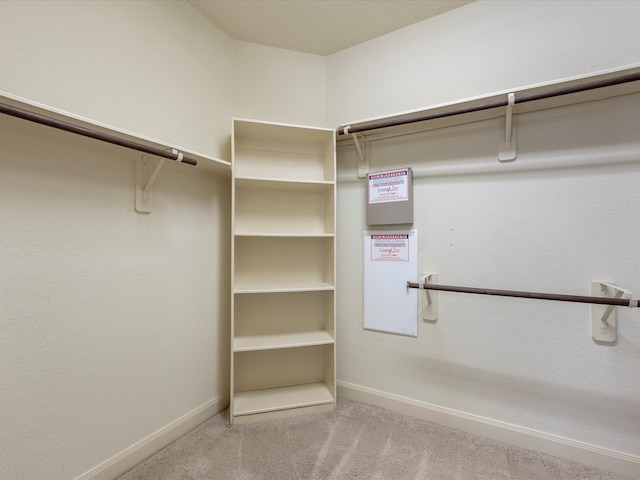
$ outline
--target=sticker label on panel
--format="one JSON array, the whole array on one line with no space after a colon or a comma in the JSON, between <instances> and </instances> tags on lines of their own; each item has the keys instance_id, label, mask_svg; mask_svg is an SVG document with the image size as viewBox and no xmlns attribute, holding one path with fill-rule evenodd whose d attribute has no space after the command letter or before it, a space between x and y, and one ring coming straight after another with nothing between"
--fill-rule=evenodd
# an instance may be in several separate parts
<instances>
[{"instance_id":1,"label":"sticker label on panel","mask_svg":"<svg viewBox=\"0 0 640 480\"><path fill-rule=\"evenodd\" d=\"M373 234L371 237L371 261L400 261L409 262L409 234Z\"/></svg>"},{"instance_id":2,"label":"sticker label on panel","mask_svg":"<svg viewBox=\"0 0 640 480\"><path fill-rule=\"evenodd\" d=\"M368 175L369 191L369 203L386 203L404 201L409 201L409 190L408 186L409 180L408 169L402 169L393 171L374 173Z\"/></svg>"}]
</instances>

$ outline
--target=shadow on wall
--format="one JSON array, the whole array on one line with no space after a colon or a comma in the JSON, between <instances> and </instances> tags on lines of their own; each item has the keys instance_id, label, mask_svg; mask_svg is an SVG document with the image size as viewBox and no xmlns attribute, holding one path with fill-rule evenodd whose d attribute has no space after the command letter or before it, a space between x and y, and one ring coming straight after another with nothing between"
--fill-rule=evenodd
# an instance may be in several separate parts
<instances>
[{"instance_id":1,"label":"shadow on wall","mask_svg":"<svg viewBox=\"0 0 640 480\"><path fill-rule=\"evenodd\" d=\"M519 377L465 365L442 361L432 358L407 354L404 363L406 368L414 373L415 380L431 387L443 386L449 392L464 398L477 398L490 401L495 404L503 403L505 408L512 410L516 409L525 414L532 411L531 419L540 418L540 412L547 412L547 416L562 422L569 420L573 423L588 425L595 429L622 432L640 424L640 399L635 401L610 395L569 387L561 384ZM533 422L528 428L545 430Z\"/></svg>"}]
</instances>

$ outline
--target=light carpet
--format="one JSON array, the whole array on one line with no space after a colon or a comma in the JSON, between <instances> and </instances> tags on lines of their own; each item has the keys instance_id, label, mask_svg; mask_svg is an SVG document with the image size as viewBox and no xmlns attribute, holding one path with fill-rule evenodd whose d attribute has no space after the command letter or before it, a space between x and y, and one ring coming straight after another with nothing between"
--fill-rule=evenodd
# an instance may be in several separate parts
<instances>
[{"instance_id":1,"label":"light carpet","mask_svg":"<svg viewBox=\"0 0 640 480\"><path fill-rule=\"evenodd\" d=\"M355 402L340 396L336 412L292 418L259 424L227 426L227 411L217 415L123 475L118 480L335 480L341 479L399 480L629 480L625 477L547 455L494 441L371 405Z\"/></svg>"}]
</instances>

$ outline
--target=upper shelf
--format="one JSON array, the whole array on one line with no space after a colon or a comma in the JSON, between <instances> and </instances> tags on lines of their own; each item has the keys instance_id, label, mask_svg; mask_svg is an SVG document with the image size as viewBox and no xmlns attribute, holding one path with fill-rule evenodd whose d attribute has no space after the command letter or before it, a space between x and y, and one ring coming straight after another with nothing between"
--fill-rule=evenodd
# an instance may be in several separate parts
<instances>
[{"instance_id":1,"label":"upper shelf","mask_svg":"<svg viewBox=\"0 0 640 480\"><path fill-rule=\"evenodd\" d=\"M213 157L182 147L137 134L42 104L0 91L0 102L35 114L42 115L59 122L64 122L73 126L114 137L158 150L167 151L175 150L184 156L196 160L197 165L180 165L179 168L212 172L218 175L229 176L231 171L231 166L230 162ZM143 153L120 146L59 129L50 124L44 125L6 114L0 114L0 127L28 135L46 136L62 143L72 143L77 146L79 138L88 145L100 145L102 149L107 148L111 151L126 152L130 154L143 155Z\"/></svg>"},{"instance_id":2,"label":"upper shelf","mask_svg":"<svg viewBox=\"0 0 640 480\"><path fill-rule=\"evenodd\" d=\"M344 123L338 127L337 146L345 146L355 144L353 136L357 136L360 141L372 141L481 121L504 116L509 100L509 94L513 95L512 114L519 114L593 101L634 93L640 91L640 63L620 69L614 69L515 88L418 109Z\"/></svg>"},{"instance_id":3,"label":"upper shelf","mask_svg":"<svg viewBox=\"0 0 640 480\"><path fill-rule=\"evenodd\" d=\"M278 178L252 177L242 177L236 176L235 183L237 188L284 191L303 192L330 192L334 186L334 182L326 181L308 181L290 180Z\"/></svg>"},{"instance_id":4,"label":"upper shelf","mask_svg":"<svg viewBox=\"0 0 640 480\"><path fill-rule=\"evenodd\" d=\"M328 129L304 127L280 124L257 122L249 120L233 119L233 167L235 177L273 179L277 181L316 182L335 182L335 152L334 145L335 131Z\"/></svg>"}]
</instances>

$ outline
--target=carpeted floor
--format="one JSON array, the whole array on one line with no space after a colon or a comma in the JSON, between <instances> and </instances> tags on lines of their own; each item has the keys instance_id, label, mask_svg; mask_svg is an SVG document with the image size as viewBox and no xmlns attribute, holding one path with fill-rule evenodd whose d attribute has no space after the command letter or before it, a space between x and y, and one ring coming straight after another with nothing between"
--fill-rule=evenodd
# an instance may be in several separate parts
<instances>
[{"instance_id":1,"label":"carpeted floor","mask_svg":"<svg viewBox=\"0 0 640 480\"><path fill-rule=\"evenodd\" d=\"M227 412L219 414L123 475L118 480L317 480L321 479L418 480L627 480L624 477L535 452L493 441L370 405L359 403L340 397L336 411L332 413L306 416L253 425L227 426Z\"/></svg>"}]
</instances>

